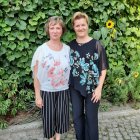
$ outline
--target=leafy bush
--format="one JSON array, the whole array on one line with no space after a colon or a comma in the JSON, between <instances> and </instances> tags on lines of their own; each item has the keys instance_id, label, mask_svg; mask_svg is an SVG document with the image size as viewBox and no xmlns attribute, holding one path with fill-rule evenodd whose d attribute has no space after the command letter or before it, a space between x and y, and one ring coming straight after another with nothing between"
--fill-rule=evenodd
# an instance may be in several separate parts
<instances>
[{"instance_id":1,"label":"leafy bush","mask_svg":"<svg viewBox=\"0 0 140 140\"><path fill-rule=\"evenodd\" d=\"M139 85L140 71L139 63L140 57L140 26L139 22L140 18L140 0L111 0L70 0L66 2L65 0L34 0L22 1L18 0L12 1L4 0L0 0L0 69L0 115L2 116L0 121L5 119L5 116L10 113L14 115L16 114L18 110L26 108L26 102L33 99L33 90L32 77L30 67L31 59L34 52L38 46L44 42L47 38L44 32L44 24L48 17L56 15L62 16L65 21L68 30L62 39L66 43L73 39L75 35L72 29L71 20L73 13L80 10L85 12L89 15L90 19L90 29L89 31L90 35L96 39L100 39L105 48L107 52L110 67L108 71L107 77L103 93L103 98L110 100L111 102L118 103L123 102L125 103L130 100L133 101L139 101L140 95ZM6 126L5 123L1 123L0 127ZM137 77L133 76L137 73Z\"/></svg>"},{"instance_id":2,"label":"leafy bush","mask_svg":"<svg viewBox=\"0 0 140 140\"><path fill-rule=\"evenodd\" d=\"M28 103L32 98L33 100L33 92L32 90L25 87L23 90L21 86L20 88L20 80L19 75L15 73L16 74L11 74L8 78L4 79L2 76L5 73L4 69L0 69L0 78L1 76L0 82L0 89L1 93L0 96L0 114L2 117L0 119L0 127L2 128L7 126L5 120L7 115L11 115L14 116L16 115L18 111L27 109L26 108L26 102L28 105Z\"/></svg>"}]
</instances>

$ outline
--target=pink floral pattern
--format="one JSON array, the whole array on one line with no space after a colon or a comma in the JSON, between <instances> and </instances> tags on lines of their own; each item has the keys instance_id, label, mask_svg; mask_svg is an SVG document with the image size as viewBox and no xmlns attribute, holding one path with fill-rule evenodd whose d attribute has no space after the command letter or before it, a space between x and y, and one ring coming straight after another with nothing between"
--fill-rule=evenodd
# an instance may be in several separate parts
<instances>
[{"instance_id":1,"label":"pink floral pattern","mask_svg":"<svg viewBox=\"0 0 140 140\"><path fill-rule=\"evenodd\" d=\"M50 80L51 82L51 86L55 88L59 86L60 86L64 85L66 81L65 82L64 71L61 67L61 65L60 61L55 61L53 66L50 68L49 69L47 75L47 76Z\"/></svg>"}]
</instances>

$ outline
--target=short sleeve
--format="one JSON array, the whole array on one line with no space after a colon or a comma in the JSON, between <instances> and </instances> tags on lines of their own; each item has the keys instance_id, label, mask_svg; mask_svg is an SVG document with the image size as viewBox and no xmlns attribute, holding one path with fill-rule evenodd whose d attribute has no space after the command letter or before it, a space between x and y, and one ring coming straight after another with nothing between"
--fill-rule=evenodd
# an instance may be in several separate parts
<instances>
[{"instance_id":1,"label":"short sleeve","mask_svg":"<svg viewBox=\"0 0 140 140\"><path fill-rule=\"evenodd\" d=\"M41 54L40 50L41 52L40 48L37 48L37 49L34 54L32 58L31 65L31 69L33 72L33 68L36 64L38 60L39 61L41 58L40 59L41 55L39 54Z\"/></svg>"},{"instance_id":2,"label":"short sleeve","mask_svg":"<svg viewBox=\"0 0 140 140\"><path fill-rule=\"evenodd\" d=\"M99 63L98 64L100 73L101 75L101 71L109 68L108 60L105 48L103 47L99 41L96 41L96 48L98 52L99 56Z\"/></svg>"},{"instance_id":3,"label":"short sleeve","mask_svg":"<svg viewBox=\"0 0 140 140\"><path fill-rule=\"evenodd\" d=\"M99 59L99 67L100 71L104 70L109 68L108 60L105 48L103 46L99 45L98 47Z\"/></svg>"}]
</instances>

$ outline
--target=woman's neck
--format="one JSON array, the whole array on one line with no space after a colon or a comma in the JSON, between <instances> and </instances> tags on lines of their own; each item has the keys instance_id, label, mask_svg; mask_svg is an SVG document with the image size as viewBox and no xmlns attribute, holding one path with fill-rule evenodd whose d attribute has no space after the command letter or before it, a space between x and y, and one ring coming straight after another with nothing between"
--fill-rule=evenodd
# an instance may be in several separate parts
<instances>
[{"instance_id":1,"label":"woman's neck","mask_svg":"<svg viewBox=\"0 0 140 140\"><path fill-rule=\"evenodd\" d=\"M52 45L56 45L56 46L61 44L61 41L59 40L49 40L48 43Z\"/></svg>"},{"instance_id":2,"label":"woman's neck","mask_svg":"<svg viewBox=\"0 0 140 140\"><path fill-rule=\"evenodd\" d=\"M90 41L91 39L92 41L92 37L88 36L84 36L86 37L77 37L76 40L78 43L85 43Z\"/></svg>"},{"instance_id":3,"label":"woman's neck","mask_svg":"<svg viewBox=\"0 0 140 140\"><path fill-rule=\"evenodd\" d=\"M63 46L63 45L60 40L50 40L47 42L47 46L48 45L50 49L57 51L61 50Z\"/></svg>"}]
</instances>

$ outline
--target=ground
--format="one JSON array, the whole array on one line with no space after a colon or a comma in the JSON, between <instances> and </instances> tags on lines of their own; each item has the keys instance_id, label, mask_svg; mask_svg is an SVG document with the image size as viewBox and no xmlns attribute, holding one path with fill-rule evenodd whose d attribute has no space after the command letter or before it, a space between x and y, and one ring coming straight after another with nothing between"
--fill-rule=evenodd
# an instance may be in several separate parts
<instances>
[{"instance_id":1,"label":"ground","mask_svg":"<svg viewBox=\"0 0 140 140\"><path fill-rule=\"evenodd\" d=\"M35 106L32 110L28 111L20 111L15 117L11 116L8 116L6 120L8 121L8 125L13 125L22 124L34 121L34 120L38 120L42 117L40 117L40 112L38 108L36 107ZM110 111L125 110L132 108L139 109L140 107L140 103L134 104L135 103L130 103L118 105L114 105L111 103L104 100L102 100L102 103L101 101L99 111L102 112Z\"/></svg>"}]
</instances>

